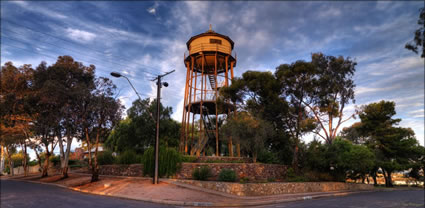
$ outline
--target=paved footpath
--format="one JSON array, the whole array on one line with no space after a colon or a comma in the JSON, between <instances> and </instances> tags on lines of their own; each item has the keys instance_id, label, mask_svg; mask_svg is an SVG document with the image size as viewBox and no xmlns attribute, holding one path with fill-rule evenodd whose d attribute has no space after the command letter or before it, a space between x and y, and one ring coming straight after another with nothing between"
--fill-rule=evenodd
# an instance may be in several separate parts
<instances>
[{"instance_id":1,"label":"paved footpath","mask_svg":"<svg viewBox=\"0 0 425 208\"><path fill-rule=\"evenodd\" d=\"M379 208L424 208L424 199L425 195L424 190L396 190L394 191L375 192L363 193L358 193L346 196L340 197L325 198L303 201L284 203L265 206L260 206L267 208L301 208L305 207L312 208Z\"/></svg>"},{"instance_id":2,"label":"paved footpath","mask_svg":"<svg viewBox=\"0 0 425 208\"><path fill-rule=\"evenodd\" d=\"M361 207L423 207L424 190L419 189L378 189L374 191L356 193L350 192L327 192L292 194L252 197L240 197L184 184L177 183L172 180L163 180L159 185L152 185L150 179L126 177L112 177L102 176L100 181L93 183L89 183L91 176L83 174L71 174L69 178L61 180L59 175L50 176L42 179L38 174L26 177L20 176L1 178L1 207L79 207L152 207L189 206L236 207L251 206L266 207L350 207L354 208ZM97 196L99 195L106 195L114 197ZM78 193L80 192L91 193L91 194ZM38 183L49 183L48 185Z\"/></svg>"},{"instance_id":3,"label":"paved footpath","mask_svg":"<svg viewBox=\"0 0 425 208\"><path fill-rule=\"evenodd\" d=\"M1 180L0 208L76 208L121 208L138 208L142 207L151 208L174 207L167 205L151 203L133 200L129 200L111 197L87 194L81 193L55 186L49 185L32 183L28 182L9 180Z\"/></svg>"}]
</instances>

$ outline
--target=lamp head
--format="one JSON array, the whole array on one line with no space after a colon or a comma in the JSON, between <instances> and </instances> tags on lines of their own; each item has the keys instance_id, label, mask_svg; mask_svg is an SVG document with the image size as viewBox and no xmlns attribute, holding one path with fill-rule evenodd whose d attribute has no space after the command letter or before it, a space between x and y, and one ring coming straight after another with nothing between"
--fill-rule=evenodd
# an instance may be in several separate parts
<instances>
[{"instance_id":1,"label":"lamp head","mask_svg":"<svg viewBox=\"0 0 425 208\"><path fill-rule=\"evenodd\" d=\"M118 77L116 78L123 76L119 73L117 72L111 72L110 75L114 77Z\"/></svg>"},{"instance_id":2,"label":"lamp head","mask_svg":"<svg viewBox=\"0 0 425 208\"><path fill-rule=\"evenodd\" d=\"M166 82L161 83L164 85L162 86L168 87L169 84Z\"/></svg>"}]
</instances>

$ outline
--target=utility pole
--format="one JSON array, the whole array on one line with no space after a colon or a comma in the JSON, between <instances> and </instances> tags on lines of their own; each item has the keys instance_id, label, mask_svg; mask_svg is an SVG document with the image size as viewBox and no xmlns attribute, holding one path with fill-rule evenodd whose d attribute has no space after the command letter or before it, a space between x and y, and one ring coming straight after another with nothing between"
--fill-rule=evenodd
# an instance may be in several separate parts
<instances>
[{"instance_id":1,"label":"utility pole","mask_svg":"<svg viewBox=\"0 0 425 208\"><path fill-rule=\"evenodd\" d=\"M166 87L168 87L168 83L166 82L162 83L161 80L161 78L165 76L174 72L176 70L172 70L172 71L166 73L162 75L158 75L157 78L156 78L151 81L158 81L156 82L157 86L157 108L156 127L156 131L155 150L155 166L154 171L153 184L158 184L158 180L159 160L159 138L160 118L160 107L161 91L162 85Z\"/></svg>"}]
</instances>

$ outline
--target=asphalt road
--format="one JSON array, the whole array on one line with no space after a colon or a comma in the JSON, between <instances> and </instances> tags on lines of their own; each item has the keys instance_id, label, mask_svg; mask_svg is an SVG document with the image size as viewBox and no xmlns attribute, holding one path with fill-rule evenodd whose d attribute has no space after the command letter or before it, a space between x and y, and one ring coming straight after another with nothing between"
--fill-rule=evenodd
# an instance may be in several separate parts
<instances>
[{"instance_id":1,"label":"asphalt road","mask_svg":"<svg viewBox=\"0 0 425 208\"><path fill-rule=\"evenodd\" d=\"M424 190L419 189L417 190L405 190L389 191L361 193L353 194L345 196L337 197L315 199L309 200L279 204L264 206L260 207L275 208L299 208L303 207L310 208L424 208Z\"/></svg>"},{"instance_id":2,"label":"asphalt road","mask_svg":"<svg viewBox=\"0 0 425 208\"><path fill-rule=\"evenodd\" d=\"M26 182L7 180L0 180L1 185L0 200L0 207L3 208L104 208L117 208L121 207L130 208L151 208L174 207L170 206L150 203L132 200L128 200L117 198L102 196L86 194L50 185L38 184Z\"/></svg>"},{"instance_id":3,"label":"asphalt road","mask_svg":"<svg viewBox=\"0 0 425 208\"><path fill-rule=\"evenodd\" d=\"M128 200L111 197L85 194L54 186L17 181L5 180L0 180L1 185L0 200L0 208L66 208L70 207L85 208L113 208L124 207L128 208L139 207L147 208L174 207L165 205L149 203L140 201ZM335 197L310 200L262 206L258 207L279 208L299 208L303 207L314 208L424 208L424 190L404 190L376 192L361 193L340 197Z\"/></svg>"}]
</instances>

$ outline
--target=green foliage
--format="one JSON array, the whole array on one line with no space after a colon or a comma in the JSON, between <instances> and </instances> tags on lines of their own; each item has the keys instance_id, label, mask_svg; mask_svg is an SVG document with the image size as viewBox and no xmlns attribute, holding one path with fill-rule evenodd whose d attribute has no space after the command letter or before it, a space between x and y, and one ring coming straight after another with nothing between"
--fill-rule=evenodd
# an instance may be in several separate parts
<instances>
[{"instance_id":1,"label":"green foliage","mask_svg":"<svg viewBox=\"0 0 425 208\"><path fill-rule=\"evenodd\" d=\"M181 154L174 149L169 147L161 146L159 149L159 161L158 161L160 165L159 167L158 174L160 177L167 176L171 176L175 175L177 171L181 168L182 158ZM147 175L153 176L154 172L154 149L152 146L151 148L147 149L144 154L142 159L144 170L144 174Z\"/></svg>"},{"instance_id":2,"label":"green foliage","mask_svg":"<svg viewBox=\"0 0 425 208\"><path fill-rule=\"evenodd\" d=\"M425 46L424 48L425 42L425 9L424 7L420 9L420 14L417 23L419 26L419 28L415 31L414 35L414 39L410 42L405 45L405 48L412 51L417 54L420 53L422 58L425 58Z\"/></svg>"},{"instance_id":3,"label":"green foliage","mask_svg":"<svg viewBox=\"0 0 425 208\"><path fill-rule=\"evenodd\" d=\"M143 154L147 147L153 146L155 141L156 123L156 100L152 102L148 99L143 100L136 100L127 112L128 117L124 120L121 121L109 136L105 143L106 147L112 150L120 153L128 150L132 150L139 154ZM164 107L161 103L160 108L160 145L163 145L171 147L178 147L180 134L180 124L171 118L172 111L172 107Z\"/></svg>"},{"instance_id":4,"label":"green foliage","mask_svg":"<svg viewBox=\"0 0 425 208\"><path fill-rule=\"evenodd\" d=\"M279 164L279 161L276 155L277 154L267 150L262 150L258 156L257 161L262 163L271 164Z\"/></svg>"},{"instance_id":5,"label":"green foliage","mask_svg":"<svg viewBox=\"0 0 425 208\"><path fill-rule=\"evenodd\" d=\"M182 158L182 162L187 163L191 163L195 162L198 158L195 156L183 155Z\"/></svg>"},{"instance_id":6,"label":"green foliage","mask_svg":"<svg viewBox=\"0 0 425 208\"><path fill-rule=\"evenodd\" d=\"M52 155L51 157L50 155L49 161L50 159L50 163L51 161L53 165L56 166L60 164L60 156L58 155Z\"/></svg>"},{"instance_id":7,"label":"green foliage","mask_svg":"<svg viewBox=\"0 0 425 208\"><path fill-rule=\"evenodd\" d=\"M208 166L204 165L205 166L196 167L198 168L193 169L192 174L193 179L198 180L206 181L212 174L211 175L211 170Z\"/></svg>"},{"instance_id":8,"label":"green foliage","mask_svg":"<svg viewBox=\"0 0 425 208\"><path fill-rule=\"evenodd\" d=\"M243 183L247 183L251 180L247 177L241 177L239 181L239 182L245 184Z\"/></svg>"},{"instance_id":9,"label":"green foliage","mask_svg":"<svg viewBox=\"0 0 425 208\"><path fill-rule=\"evenodd\" d=\"M31 160L30 162L29 160L28 166L34 166L38 165L38 162L35 160Z\"/></svg>"},{"instance_id":10,"label":"green foliage","mask_svg":"<svg viewBox=\"0 0 425 208\"><path fill-rule=\"evenodd\" d=\"M227 169L225 168L221 170L219 174L218 179L219 181L230 182L234 182L238 179L237 178L235 171L231 169Z\"/></svg>"},{"instance_id":11,"label":"green foliage","mask_svg":"<svg viewBox=\"0 0 425 208\"><path fill-rule=\"evenodd\" d=\"M255 163L259 152L261 152L264 148L265 141L272 136L273 131L272 127L269 123L259 119L252 117L249 113L245 112L238 112L237 114L232 116L233 117L228 118L227 123L222 126L221 129L222 138L225 140L231 138L236 142L240 142L242 150L252 155L253 161Z\"/></svg>"},{"instance_id":12,"label":"green foliage","mask_svg":"<svg viewBox=\"0 0 425 208\"><path fill-rule=\"evenodd\" d=\"M386 186L392 186L391 173L395 171L407 170L414 167L420 162L423 157L423 152L418 142L415 137L413 130L409 128L403 128L395 126L402 120L391 118L396 114L394 102L382 101L362 106L359 116L362 122L357 127L360 136L366 138L364 144L375 154L375 166L370 174L375 175L378 167L382 167L386 182Z\"/></svg>"},{"instance_id":13,"label":"green foliage","mask_svg":"<svg viewBox=\"0 0 425 208\"><path fill-rule=\"evenodd\" d=\"M107 151L99 152L97 156L97 160L99 165L109 165L114 163L115 162L115 158L112 154L112 151L106 150ZM128 158L120 158L120 160L128 160ZM69 165L73 165L76 163L71 163L71 161L70 161ZM133 162L131 161L122 161L125 162ZM128 155L126 157L130 156L132 155ZM126 154L130 154L132 153L128 153ZM123 155L125 154L124 152ZM139 162L134 162L137 163Z\"/></svg>"},{"instance_id":14,"label":"green foliage","mask_svg":"<svg viewBox=\"0 0 425 208\"><path fill-rule=\"evenodd\" d=\"M116 159L117 164L137 164L141 162L142 161L142 157L132 150L127 150L120 154ZM109 160L112 159L113 159L112 154L113 153L108 153L105 155L104 156L106 160L105 162L110 162L111 165L114 162Z\"/></svg>"},{"instance_id":15,"label":"green foliage","mask_svg":"<svg viewBox=\"0 0 425 208\"><path fill-rule=\"evenodd\" d=\"M334 180L341 181L345 181L346 178L356 179L364 176L369 173L375 164L374 162L375 158L373 152L369 150L366 146L352 144L350 141L337 138L332 144L322 144L316 140L312 141L309 145L306 151L305 160L306 160L304 164L307 171L319 174L323 174L323 178L327 179L329 174ZM319 180L321 177L314 177L310 180Z\"/></svg>"},{"instance_id":16,"label":"green foliage","mask_svg":"<svg viewBox=\"0 0 425 208\"><path fill-rule=\"evenodd\" d=\"M286 180L284 181L291 182L308 182L309 180L305 177L302 175L296 174L293 168L288 168L286 174Z\"/></svg>"}]
</instances>

